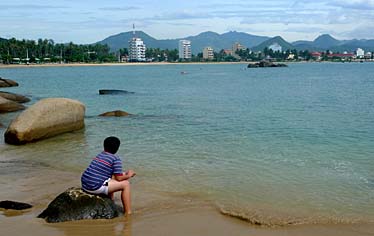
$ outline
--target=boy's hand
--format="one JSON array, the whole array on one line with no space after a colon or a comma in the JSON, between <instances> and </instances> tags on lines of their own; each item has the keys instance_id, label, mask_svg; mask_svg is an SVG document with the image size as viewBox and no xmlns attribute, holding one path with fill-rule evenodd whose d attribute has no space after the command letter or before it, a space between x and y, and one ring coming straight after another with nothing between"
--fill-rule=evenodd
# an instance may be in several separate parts
<instances>
[{"instance_id":1,"label":"boy's hand","mask_svg":"<svg viewBox=\"0 0 374 236\"><path fill-rule=\"evenodd\" d=\"M126 175L130 178L135 176L137 174L132 170L128 170L126 173Z\"/></svg>"}]
</instances>

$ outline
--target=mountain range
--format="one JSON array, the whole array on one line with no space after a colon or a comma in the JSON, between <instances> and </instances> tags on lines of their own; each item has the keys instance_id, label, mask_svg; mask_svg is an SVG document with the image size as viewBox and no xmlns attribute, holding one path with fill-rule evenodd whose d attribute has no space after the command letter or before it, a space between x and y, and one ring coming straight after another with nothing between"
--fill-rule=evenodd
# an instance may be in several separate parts
<instances>
[{"instance_id":1,"label":"mountain range","mask_svg":"<svg viewBox=\"0 0 374 236\"><path fill-rule=\"evenodd\" d=\"M260 36L249 34L242 32L231 31L226 33L220 34L209 31L201 33L195 36L189 36L185 38L169 39L164 39L158 40L147 34L142 31L136 31L134 36L141 38L148 48L173 49L178 49L178 41L181 39L186 39L191 41L192 52L195 54L202 52L203 48L209 46L218 52L222 49L231 49L233 44L237 42L254 51L261 51L265 48L277 42L284 50L290 49L316 51L323 51L330 50L336 52L353 51L360 47L366 51L374 51L374 39L366 40L365 39L359 40L355 39L351 40L338 40L327 34L320 35L313 41L302 41L288 42L281 37L277 36L272 38L264 36ZM134 35L132 31L110 36L101 41L96 42L100 44L108 44L112 51L116 51L122 48L127 48L130 40Z\"/></svg>"}]
</instances>

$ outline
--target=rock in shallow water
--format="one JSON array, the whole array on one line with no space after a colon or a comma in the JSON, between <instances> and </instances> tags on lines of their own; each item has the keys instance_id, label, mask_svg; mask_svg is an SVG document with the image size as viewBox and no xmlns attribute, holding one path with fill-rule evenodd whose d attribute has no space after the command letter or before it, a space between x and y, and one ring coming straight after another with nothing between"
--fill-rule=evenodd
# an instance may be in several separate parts
<instances>
[{"instance_id":1,"label":"rock in shallow water","mask_svg":"<svg viewBox=\"0 0 374 236\"><path fill-rule=\"evenodd\" d=\"M8 209L21 210L28 209L32 207L32 205L25 203L12 201L6 200L4 201L0 201L0 208Z\"/></svg>"},{"instance_id":2,"label":"rock in shallow water","mask_svg":"<svg viewBox=\"0 0 374 236\"><path fill-rule=\"evenodd\" d=\"M30 100L30 99L22 95L17 94L13 93L0 91L0 97L2 97L9 100L16 102L21 103L29 102Z\"/></svg>"},{"instance_id":3,"label":"rock in shallow water","mask_svg":"<svg viewBox=\"0 0 374 236\"><path fill-rule=\"evenodd\" d=\"M12 112L25 109L26 108L22 105L18 103L7 99L0 96L0 113Z\"/></svg>"},{"instance_id":4,"label":"rock in shallow water","mask_svg":"<svg viewBox=\"0 0 374 236\"><path fill-rule=\"evenodd\" d=\"M4 135L5 142L9 144L19 145L54 136L63 133L81 129L84 127L84 122L85 106L80 102L75 100L64 98L48 98L39 101L20 114L16 119L12 121Z\"/></svg>"},{"instance_id":5,"label":"rock in shallow water","mask_svg":"<svg viewBox=\"0 0 374 236\"><path fill-rule=\"evenodd\" d=\"M18 86L18 83L14 81L9 79L5 79L0 77L0 87L9 87Z\"/></svg>"},{"instance_id":6,"label":"rock in shallow water","mask_svg":"<svg viewBox=\"0 0 374 236\"><path fill-rule=\"evenodd\" d=\"M48 223L53 223L86 219L111 219L118 216L121 211L120 207L116 205L111 199L106 196L101 196L85 193L82 189L78 188L70 188L65 191L55 198L48 206L37 218L44 218Z\"/></svg>"},{"instance_id":7,"label":"rock in shallow water","mask_svg":"<svg viewBox=\"0 0 374 236\"><path fill-rule=\"evenodd\" d=\"M100 114L99 116L103 116L107 117L110 116L121 117L126 116L130 116L131 114L124 111L118 110L114 110L116 111L111 111Z\"/></svg>"}]
</instances>

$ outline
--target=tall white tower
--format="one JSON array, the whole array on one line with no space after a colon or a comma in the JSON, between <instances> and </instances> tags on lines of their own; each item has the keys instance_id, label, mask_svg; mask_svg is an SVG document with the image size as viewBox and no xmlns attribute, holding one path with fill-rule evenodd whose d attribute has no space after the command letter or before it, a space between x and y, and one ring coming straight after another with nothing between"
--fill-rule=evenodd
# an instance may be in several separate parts
<instances>
[{"instance_id":1,"label":"tall white tower","mask_svg":"<svg viewBox=\"0 0 374 236\"><path fill-rule=\"evenodd\" d=\"M146 61L145 55L146 47L146 46L142 40L142 39L135 36L136 31L135 30L135 26L133 23L133 37L129 42L129 61L132 62L142 62Z\"/></svg>"},{"instance_id":2,"label":"tall white tower","mask_svg":"<svg viewBox=\"0 0 374 236\"><path fill-rule=\"evenodd\" d=\"M187 40L180 40L179 43L179 58L182 59L190 59L192 58L191 47L191 41Z\"/></svg>"}]
</instances>

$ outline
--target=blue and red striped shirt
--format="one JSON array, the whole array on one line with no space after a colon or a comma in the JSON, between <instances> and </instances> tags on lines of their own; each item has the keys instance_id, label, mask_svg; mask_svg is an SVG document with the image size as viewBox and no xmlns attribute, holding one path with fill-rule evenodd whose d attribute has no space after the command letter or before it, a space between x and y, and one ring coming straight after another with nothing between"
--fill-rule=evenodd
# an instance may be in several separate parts
<instances>
[{"instance_id":1,"label":"blue and red striped shirt","mask_svg":"<svg viewBox=\"0 0 374 236\"><path fill-rule=\"evenodd\" d=\"M94 191L100 188L106 180L112 177L112 175L122 175L122 163L119 157L113 154L104 151L99 154L93 159L88 167L83 173L81 178L82 188L86 190Z\"/></svg>"}]
</instances>

